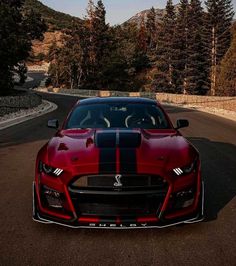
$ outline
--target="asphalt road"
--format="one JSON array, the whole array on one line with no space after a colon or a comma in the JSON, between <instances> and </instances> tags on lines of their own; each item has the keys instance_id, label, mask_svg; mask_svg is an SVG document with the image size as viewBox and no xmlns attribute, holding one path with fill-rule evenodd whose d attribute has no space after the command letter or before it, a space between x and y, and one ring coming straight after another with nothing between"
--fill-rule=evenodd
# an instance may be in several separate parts
<instances>
[{"instance_id":1,"label":"asphalt road","mask_svg":"<svg viewBox=\"0 0 236 266\"><path fill-rule=\"evenodd\" d=\"M174 123L179 118L187 118L190 122L190 127L181 131L200 151L202 159L202 171L206 184L206 221L198 224L180 226L163 229L148 229L128 231L114 230L116 231L99 230L71 229L54 225L46 225L33 222L31 216L32 208L31 189L34 173L34 163L37 152L42 145L53 135L55 131L46 127L47 120L51 118L58 118L61 122L77 99L72 97L53 95L44 95L45 99L55 102L59 108L54 112L7 129L0 132L0 168L1 172L0 187L0 265L182 265L236 265L236 143L236 122L221 118L208 114L186 109L171 107L165 107ZM34 74L35 81L27 83L26 87L37 86L43 75Z\"/></svg>"}]
</instances>

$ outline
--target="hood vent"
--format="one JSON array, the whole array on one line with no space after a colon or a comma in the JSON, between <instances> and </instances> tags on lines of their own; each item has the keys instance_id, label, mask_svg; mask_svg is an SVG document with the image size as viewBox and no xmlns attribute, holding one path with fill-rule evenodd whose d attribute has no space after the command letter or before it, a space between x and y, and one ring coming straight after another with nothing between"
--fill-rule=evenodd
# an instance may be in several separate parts
<instances>
[{"instance_id":1,"label":"hood vent","mask_svg":"<svg viewBox=\"0 0 236 266\"><path fill-rule=\"evenodd\" d=\"M117 148L115 147L122 148L136 148L140 147L141 141L141 134L138 132L131 131L127 131L123 130L125 131L116 131L100 132L96 133L95 138L95 142L97 147L100 148Z\"/></svg>"}]
</instances>

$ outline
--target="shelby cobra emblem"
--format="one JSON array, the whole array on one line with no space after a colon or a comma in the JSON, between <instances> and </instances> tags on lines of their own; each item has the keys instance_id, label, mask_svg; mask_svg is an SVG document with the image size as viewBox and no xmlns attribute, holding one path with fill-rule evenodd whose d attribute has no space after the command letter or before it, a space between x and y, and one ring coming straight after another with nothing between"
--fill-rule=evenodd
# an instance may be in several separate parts
<instances>
[{"instance_id":1,"label":"shelby cobra emblem","mask_svg":"<svg viewBox=\"0 0 236 266\"><path fill-rule=\"evenodd\" d=\"M123 185L121 182L122 175L117 175L115 176L116 182L114 184L115 187L122 187Z\"/></svg>"}]
</instances>

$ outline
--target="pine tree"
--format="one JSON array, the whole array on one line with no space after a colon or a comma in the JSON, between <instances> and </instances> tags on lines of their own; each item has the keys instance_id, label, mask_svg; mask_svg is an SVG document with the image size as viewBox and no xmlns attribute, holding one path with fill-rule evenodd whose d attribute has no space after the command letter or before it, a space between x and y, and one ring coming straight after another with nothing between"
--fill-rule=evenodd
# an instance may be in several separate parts
<instances>
[{"instance_id":1,"label":"pine tree","mask_svg":"<svg viewBox=\"0 0 236 266\"><path fill-rule=\"evenodd\" d=\"M113 35L113 44L114 42L116 52L125 60L127 64L127 68L130 68L132 65L133 59L138 48L139 44L139 40L138 35L139 37L139 31L136 24L128 23L123 26L116 26L114 29L115 31Z\"/></svg>"},{"instance_id":2,"label":"pine tree","mask_svg":"<svg viewBox=\"0 0 236 266\"><path fill-rule=\"evenodd\" d=\"M105 7L102 1L100 0L99 0L95 9L95 37L96 35L95 41L97 50L96 54L98 63L98 66L105 55L106 57L108 50L107 52L108 38L109 40L108 31L108 26L106 23L106 12Z\"/></svg>"},{"instance_id":3,"label":"pine tree","mask_svg":"<svg viewBox=\"0 0 236 266\"><path fill-rule=\"evenodd\" d=\"M88 7L88 17L87 24L90 36L89 41L88 47L90 62L90 70L89 68L90 76L89 74L91 85L95 88L102 88L102 81L103 77L102 68L103 62L106 56L108 55L109 51L108 45L109 41L108 30L109 27L106 23L106 11L103 2L100 0L97 3L97 5L94 5L94 1L90 0Z\"/></svg>"},{"instance_id":4,"label":"pine tree","mask_svg":"<svg viewBox=\"0 0 236 266\"><path fill-rule=\"evenodd\" d=\"M189 29L190 24L189 19L189 5L188 0L181 0L179 5L176 23L176 28L174 36L174 46L176 47L175 60L175 66L177 73L178 76L177 81L177 90L185 95L189 89L188 73L189 69L188 54L188 50L189 40L191 33Z\"/></svg>"},{"instance_id":5,"label":"pine tree","mask_svg":"<svg viewBox=\"0 0 236 266\"><path fill-rule=\"evenodd\" d=\"M159 26L158 32L159 32L158 36L157 45L157 73L155 77L155 83L156 89L160 91L173 92L175 91L176 83L175 71L174 66L174 60L175 50L173 36L175 31L176 17L174 8L172 0L168 0L166 7L166 12Z\"/></svg>"},{"instance_id":6,"label":"pine tree","mask_svg":"<svg viewBox=\"0 0 236 266\"><path fill-rule=\"evenodd\" d=\"M81 84L81 79L83 74L84 66L84 53L82 45L82 42L80 34L80 27L75 26L72 30L70 34L70 36L66 37L67 39L65 47L63 47L63 54L64 52L66 62L67 70L70 79L70 89L74 89L78 88Z\"/></svg>"},{"instance_id":7,"label":"pine tree","mask_svg":"<svg viewBox=\"0 0 236 266\"><path fill-rule=\"evenodd\" d=\"M151 49L155 48L156 46L156 37L157 39L156 32L156 13L154 7L152 7L147 15L146 27L147 35L147 40L148 48Z\"/></svg>"},{"instance_id":8,"label":"pine tree","mask_svg":"<svg viewBox=\"0 0 236 266\"><path fill-rule=\"evenodd\" d=\"M200 0L191 0L189 7L189 23L188 28L189 32L187 50L186 52L188 60L188 68L186 73L185 73L188 86L185 91L189 94L206 94L208 89L208 65L204 43L203 35L204 31L204 15Z\"/></svg>"},{"instance_id":9,"label":"pine tree","mask_svg":"<svg viewBox=\"0 0 236 266\"><path fill-rule=\"evenodd\" d=\"M48 81L48 82L53 84L53 86L58 87L60 82L59 79L59 69L57 63L58 56L60 52L60 49L57 44L55 36L54 38L48 52L47 57L46 57L49 63L50 63L48 73L50 74L50 78ZM48 85L50 85L49 83Z\"/></svg>"},{"instance_id":10,"label":"pine tree","mask_svg":"<svg viewBox=\"0 0 236 266\"><path fill-rule=\"evenodd\" d=\"M50 69L50 73L52 77L52 81L53 85L58 84L58 85L73 88L83 87L85 89L117 88L120 83L124 84L129 82L128 72L126 71L128 66L125 59L126 54L121 54L123 44L121 40L118 41L111 28L110 29L106 23L105 18L106 11L102 1L98 1L96 6L92 1L90 1L88 8L88 16L83 26L77 25L79 26L67 31L65 35L63 48L59 49L59 53L57 47L50 52L51 56L56 58L52 63Z\"/></svg>"},{"instance_id":11,"label":"pine tree","mask_svg":"<svg viewBox=\"0 0 236 266\"><path fill-rule=\"evenodd\" d=\"M94 1L93 0L89 0L88 3L87 11L88 19L90 19L94 17L95 7Z\"/></svg>"},{"instance_id":12,"label":"pine tree","mask_svg":"<svg viewBox=\"0 0 236 266\"><path fill-rule=\"evenodd\" d=\"M234 13L232 4L230 0L207 0L206 2L207 14L206 18L207 32L207 38L211 42L207 41L209 54L210 66L211 93L212 96L216 94L217 70L217 65L218 65L228 49L229 48L231 39L230 30Z\"/></svg>"},{"instance_id":13,"label":"pine tree","mask_svg":"<svg viewBox=\"0 0 236 266\"><path fill-rule=\"evenodd\" d=\"M140 50L145 53L147 52L147 33L146 29L144 16L142 16L140 27L138 35L138 45Z\"/></svg>"},{"instance_id":14,"label":"pine tree","mask_svg":"<svg viewBox=\"0 0 236 266\"><path fill-rule=\"evenodd\" d=\"M29 55L31 48L32 43L32 39L37 39L42 38L43 34L42 34L46 29L46 27L40 16L36 14L34 18L29 17L29 14L23 14L21 9L23 5L23 1L17 0L0 0L0 40L1 38L0 45L0 94L8 94L9 90L13 89L13 74L15 69L19 69L19 63L24 65L24 61ZM23 66L22 70L25 68Z\"/></svg>"},{"instance_id":15,"label":"pine tree","mask_svg":"<svg viewBox=\"0 0 236 266\"><path fill-rule=\"evenodd\" d=\"M17 65L16 65L14 70L16 70L13 72L17 73L20 79L19 82L20 84L24 84L26 79L27 79L27 70L28 72L27 68L26 63L23 61L20 62L19 61Z\"/></svg>"},{"instance_id":16,"label":"pine tree","mask_svg":"<svg viewBox=\"0 0 236 266\"><path fill-rule=\"evenodd\" d=\"M88 30L89 34L89 42L88 44L89 58L91 65L94 65L96 62L96 54L95 35L95 28L96 24L95 19L95 6L93 0L89 0L87 11L86 24L85 24ZM92 72L95 72L95 69L91 69Z\"/></svg>"},{"instance_id":17,"label":"pine tree","mask_svg":"<svg viewBox=\"0 0 236 266\"><path fill-rule=\"evenodd\" d=\"M222 96L236 96L236 25L235 23L234 29L234 33L230 48L229 49L221 62L219 70L218 75L216 86L216 94Z\"/></svg>"},{"instance_id":18,"label":"pine tree","mask_svg":"<svg viewBox=\"0 0 236 266\"><path fill-rule=\"evenodd\" d=\"M66 86L72 89L76 89L82 86L87 80L89 74L88 67L90 62L89 61L88 51L87 49L89 41L88 36L84 27L76 23L71 26L71 30L66 30L63 40L64 45L60 49L54 42L49 50L49 54L48 56L51 62L49 72L50 73L53 85L57 87L60 86Z\"/></svg>"}]
</instances>

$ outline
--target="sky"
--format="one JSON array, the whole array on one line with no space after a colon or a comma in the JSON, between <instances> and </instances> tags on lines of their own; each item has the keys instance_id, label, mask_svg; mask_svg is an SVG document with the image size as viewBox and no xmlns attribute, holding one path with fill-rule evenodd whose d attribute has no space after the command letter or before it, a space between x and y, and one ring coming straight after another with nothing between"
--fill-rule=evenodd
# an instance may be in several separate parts
<instances>
[{"instance_id":1,"label":"sky","mask_svg":"<svg viewBox=\"0 0 236 266\"><path fill-rule=\"evenodd\" d=\"M107 22L111 24L111 25L123 23L137 13L145 9L149 9L153 6L156 8L164 8L166 4L166 0L102 0L106 8L107 14ZM56 10L76 16L82 18L86 15L86 9L88 0L39 0L44 4ZM236 0L232 0L234 8L236 14ZM174 5L179 2L179 0L173 0Z\"/></svg>"}]
</instances>

